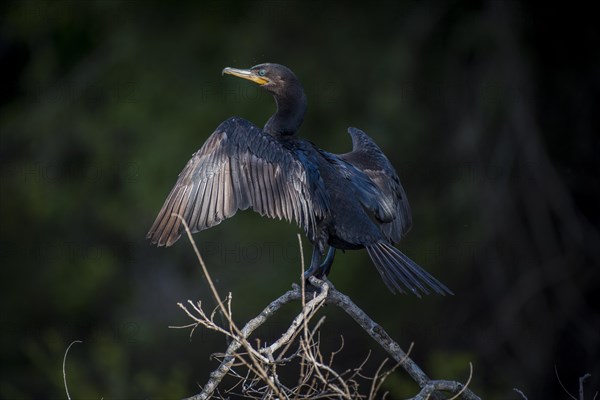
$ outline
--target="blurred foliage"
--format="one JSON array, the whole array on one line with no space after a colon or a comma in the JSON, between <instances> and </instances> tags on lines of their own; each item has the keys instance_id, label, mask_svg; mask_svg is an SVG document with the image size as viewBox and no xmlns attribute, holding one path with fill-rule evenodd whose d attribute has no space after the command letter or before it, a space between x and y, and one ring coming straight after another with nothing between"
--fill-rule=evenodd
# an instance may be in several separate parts
<instances>
[{"instance_id":1,"label":"blurred foliage","mask_svg":"<svg viewBox=\"0 0 600 400\"><path fill-rule=\"evenodd\" d=\"M64 351L72 340L84 341L71 348L67 368L72 398L176 398L193 394L216 365L208 356L225 348L224 341L207 332L197 331L190 342L187 332L166 327L187 322L175 302L210 298L187 240L167 250L152 248L143 238L183 165L221 121L236 114L262 125L274 108L271 97L249 83L219 75L224 66L247 67L270 60L293 68L305 86L310 107L301 134L328 151L345 152L351 148L346 126L361 127L377 141L397 168L413 206L414 228L399 247L456 292L453 298L390 296L364 252L340 253L330 278L405 347L414 341L413 358L435 378L466 380L469 360L474 364L473 388L487 399L514 398L513 386L534 398L563 398L553 369L556 365L566 386L575 394L577 378L590 371L589 391L600 388L600 320L594 290L598 288L599 153L599 36L594 14L577 7L547 7L542 10L511 1L338 3L269 0L252 2L71 1L15 0L0 4L0 67L3 71L0 98L0 213L2 314L0 398L64 398L61 365ZM195 236L222 293L233 292L234 313L242 324L299 279L300 265L295 226L243 212L219 226ZM375 344L348 317L329 309L321 340L337 350L341 333L347 345L337 359L341 369L357 366ZM413 395L415 386L399 371L385 382L393 399ZM265 337L278 335L295 310L269 324ZM381 361L368 364L374 371Z\"/></svg>"}]
</instances>

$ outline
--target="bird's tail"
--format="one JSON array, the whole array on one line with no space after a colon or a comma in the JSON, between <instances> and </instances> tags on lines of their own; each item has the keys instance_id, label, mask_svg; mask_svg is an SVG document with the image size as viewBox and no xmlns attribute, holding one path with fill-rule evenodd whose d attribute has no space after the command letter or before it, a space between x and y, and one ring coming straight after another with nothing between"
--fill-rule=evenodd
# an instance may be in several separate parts
<instances>
[{"instance_id":1,"label":"bird's tail","mask_svg":"<svg viewBox=\"0 0 600 400\"><path fill-rule=\"evenodd\" d=\"M382 278L384 282L392 293L400 292L405 293L404 288L421 298L421 293L426 294L430 293L429 288L441 295L453 294L448 288L397 249L388 243L383 242L379 242L365 247Z\"/></svg>"}]
</instances>

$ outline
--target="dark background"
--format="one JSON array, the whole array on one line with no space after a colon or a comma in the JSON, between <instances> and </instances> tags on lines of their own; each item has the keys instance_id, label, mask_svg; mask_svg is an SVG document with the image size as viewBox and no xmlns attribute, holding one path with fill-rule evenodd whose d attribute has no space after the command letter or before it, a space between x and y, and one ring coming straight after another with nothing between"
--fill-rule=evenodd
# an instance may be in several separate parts
<instances>
[{"instance_id":1,"label":"dark background","mask_svg":"<svg viewBox=\"0 0 600 400\"><path fill-rule=\"evenodd\" d=\"M271 97L249 82L220 75L224 66L245 68L268 60L292 67L305 86L310 108L300 134L328 151L349 151L348 125L363 129L379 143L399 172L413 208L414 227L399 248L454 290L456 296L416 298L389 294L364 251L340 254L329 278L406 348L414 341L412 356L431 377L467 381L470 360L475 365L471 388L486 399L519 399L515 387L532 399L567 398L558 381L576 396L578 378L589 371L586 400L600 388L600 318L597 292L600 272L599 179L600 44L597 15L574 4L539 8L509 1L385 2L341 6L327 2L262 1L250 2L213 1L186 3L99 0L95 1L8 1L0 5L0 133L1 341L0 397L4 399L65 398L61 367L64 351L72 340L84 341L70 349L67 370L72 398L174 398L195 394L217 364L208 355L225 349L223 337L198 329L190 342L189 331L167 328L189 322L175 303L189 299L211 301L200 268L186 239L167 249L151 247L144 237L183 165L222 120L238 114L262 126L274 108ZM214 229L194 235L222 294L232 291L235 320L242 324L300 279L297 227L244 211ZM385 356L357 325L337 309L328 306L322 336L324 351L338 348L342 334L346 344L335 365L339 370L358 366L373 348L365 373L373 373ZM394 399L414 396L417 387L399 370L389 377L384 387ZM292 306L261 331L265 340L279 335L298 308Z\"/></svg>"}]
</instances>

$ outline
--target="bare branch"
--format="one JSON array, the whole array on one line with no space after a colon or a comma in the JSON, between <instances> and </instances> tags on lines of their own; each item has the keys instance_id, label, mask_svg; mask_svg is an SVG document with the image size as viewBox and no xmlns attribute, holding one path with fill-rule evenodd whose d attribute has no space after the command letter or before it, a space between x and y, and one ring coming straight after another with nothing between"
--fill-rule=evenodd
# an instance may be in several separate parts
<instances>
[{"instance_id":1,"label":"bare branch","mask_svg":"<svg viewBox=\"0 0 600 400\"><path fill-rule=\"evenodd\" d=\"M214 311L208 317L202 308L202 304L188 301L191 310L182 304L178 304L195 323L187 327L200 325L228 336L232 339L217 369L211 373L209 380L200 393L186 400L203 400L214 396L218 386L228 373L242 379L241 389L244 396L251 398L292 398L296 399L313 398L364 398L358 391L358 382L354 379L361 376L362 365L345 379L352 370L339 374L332 366L334 354L330 356L328 365L320 351L318 329L325 318L321 318L311 331L308 327L309 321L324 304L333 304L341 308L357 322L398 363L393 369L382 374L383 363L376 372L368 398L374 398L384 379L399 365L419 384L421 390L414 399L442 399L440 392L449 392L466 400L480 400L468 387L472 377L472 368L466 385L453 381L431 380L391 337L347 296L336 290L328 280L320 280L312 276L308 278L309 283L318 289L318 293L312 293L312 299L306 302L305 282L302 276L302 286L294 285L292 289L273 301L256 317L251 320L240 330L233 321L231 307L232 298L230 292L223 303L219 295L187 226L182 220L187 233L219 309L229 323L228 330L214 322ZM261 342L257 339L256 349L248 340L252 333L284 305L295 300L301 300L301 310L284 333L268 347L258 350ZM280 383L277 372L277 366L297 358L300 363L300 374L297 386L291 389ZM300 332L304 332L299 341L299 348L292 357L283 358L292 343ZM236 360L248 369L248 375L242 378L231 370ZM284 346L276 361L272 354ZM245 353L238 352L241 346Z\"/></svg>"},{"instance_id":2,"label":"bare branch","mask_svg":"<svg viewBox=\"0 0 600 400\"><path fill-rule=\"evenodd\" d=\"M458 382L440 381L431 381L421 369L402 349L385 331L381 326L377 324L347 296L336 290L330 283L331 287L327 302L334 304L341 308L355 320L373 339L379 343L381 347L389 353L394 359L417 383L420 387L424 389L433 383L432 390L429 395L434 394L434 391L449 391L452 393L457 393L465 388L461 395L465 399L480 399L474 393ZM452 389L442 389L442 387L447 388Z\"/></svg>"},{"instance_id":3,"label":"bare branch","mask_svg":"<svg viewBox=\"0 0 600 400\"><path fill-rule=\"evenodd\" d=\"M202 400L210 398L210 397L220 382L229 371L235 359L234 353L242 346L241 341L233 340L225 352L225 356L218 368L210 374L210 379L204 387L201 393L195 396L189 398L189 400ZM284 305L300 298L300 291L296 289L287 292L269 304L259 315L248 322L241 330L241 338L247 339L252 333L272 316Z\"/></svg>"},{"instance_id":4,"label":"bare branch","mask_svg":"<svg viewBox=\"0 0 600 400\"><path fill-rule=\"evenodd\" d=\"M204 274L209 284L214 299L217 303L221 311L228 321L231 331L235 332L235 336L242 337L243 333L239 330L233 320L228 308L226 309L222 302L220 297L206 266L193 238L186 221L178 214L172 214L172 216L176 216L181 222L184 227L189 240L193 248L197 258L202 268ZM247 351L258 373L261 377L274 391L281 399L285 397L269 377L263 366L257 358L263 357L258 353L252 347L245 339L239 342Z\"/></svg>"},{"instance_id":5,"label":"bare branch","mask_svg":"<svg viewBox=\"0 0 600 400\"><path fill-rule=\"evenodd\" d=\"M320 293L305 305L300 313L296 316L288 329L278 340L268 347L260 351L272 355L274 351L275 351L288 342L294 336L301 324L306 323L307 321L317 308L324 302L328 292L328 285L323 285Z\"/></svg>"},{"instance_id":6,"label":"bare branch","mask_svg":"<svg viewBox=\"0 0 600 400\"><path fill-rule=\"evenodd\" d=\"M444 392L457 393L462 392L461 397L468 400L475 399L481 399L474 394L464 385L460 383L455 381L439 380L433 380L428 382L416 396L409 400L426 400L430 398L435 392L443 391Z\"/></svg>"}]
</instances>

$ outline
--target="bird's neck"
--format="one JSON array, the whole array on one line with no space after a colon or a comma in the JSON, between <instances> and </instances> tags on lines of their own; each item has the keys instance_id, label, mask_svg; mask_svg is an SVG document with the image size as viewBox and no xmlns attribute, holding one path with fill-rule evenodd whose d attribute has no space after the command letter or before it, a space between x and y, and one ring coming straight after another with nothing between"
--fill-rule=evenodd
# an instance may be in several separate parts
<instances>
[{"instance_id":1,"label":"bird's neck","mask_svg":"<svg viewBox=\"0 0 600 400\"><path fill-rule=\"evenodd\" d=\"M306 95L301 87L295 87L294 89L283 94L273 93L277 107L277 111L270 118L265 125L264 130L271 135L282 135L280 136L294 135L302 124L307 107Z\"/></svg>"}]
</instances>

